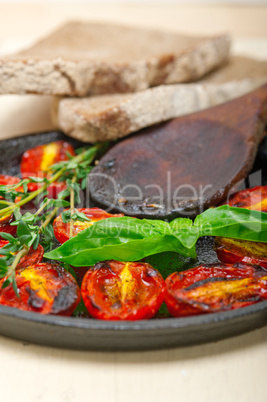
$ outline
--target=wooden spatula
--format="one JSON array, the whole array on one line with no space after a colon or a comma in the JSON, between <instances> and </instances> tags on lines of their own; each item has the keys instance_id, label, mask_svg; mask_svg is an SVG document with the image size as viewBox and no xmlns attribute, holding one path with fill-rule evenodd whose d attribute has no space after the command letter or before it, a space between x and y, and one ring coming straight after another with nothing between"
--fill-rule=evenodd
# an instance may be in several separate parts
<instances>
[{"instance_id":1,"label":"wooden spatula","mask_svg":"<svg viewBox=\"0 0 267 402\"><path fill-rule=\"evenodd\" d=\"M233 185L247 176L253 165L258 146L265 134L264 130L267 119L267 84L244 96L216 107L175 119L139 132L138 134L123 140L106 153L99 163L92 171L90 182L91 195L94 200L106 207L110 207L131 216L145 217L170 218L180 215L186 215L193 216L210 206L216 206L224 199Z\"/></svg>"}]
</instances>

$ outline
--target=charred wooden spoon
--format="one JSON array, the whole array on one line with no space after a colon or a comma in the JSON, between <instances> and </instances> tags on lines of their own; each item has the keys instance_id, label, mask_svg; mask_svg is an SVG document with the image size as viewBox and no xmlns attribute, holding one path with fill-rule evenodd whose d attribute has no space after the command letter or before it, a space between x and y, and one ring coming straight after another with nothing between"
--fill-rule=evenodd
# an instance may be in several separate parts
<instances>
[{"instance_id":1,"label":"charred wooden spoon","mask_svg":"<svg viewBox=\"0 0 267 402\"><path fill-rule=\"evenodd\" d=\"M92 171L90 178L90 189L92 198L99 203L131 216L144 217L171 218L181 215L193 216L208 207L218 205L226 196L231 187L246 176L252 168L258 145L265 135L264 128L267 121L267 84L249 94L221 105L197 113L174 119L159 125L151 127L118 143L101 159L99 163Z\"/></svg>"}]
</instances>

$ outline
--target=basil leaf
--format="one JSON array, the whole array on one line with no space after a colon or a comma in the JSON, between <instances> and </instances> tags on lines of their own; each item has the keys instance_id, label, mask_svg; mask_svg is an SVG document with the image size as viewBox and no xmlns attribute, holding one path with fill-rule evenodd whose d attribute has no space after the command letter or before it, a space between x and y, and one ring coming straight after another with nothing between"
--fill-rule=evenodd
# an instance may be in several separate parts
<instances>
[{"instance_id":1,"label":"basil leaf","mask_svg":"<svg viewBox=\"0 0 267 402\"><path fill-rule=\"evenodd\" d=\"M46 258L54 259L69 263L75 266L85 266L92 265L99 261L114 259L124 261L136 261L148 256L167 251L174 251L184 256L196 258L196 243L198 238L202 236L221 236L253 241L267 242L267 213L226 206L216 208L211 208L196 218L194 224L188 218L177 218L169 224L165 221L131 218L127 217L117 218L111 218L97 222L92 226L84 230L57 249L45 254Z\"/></svg>"},{"instance_id":2,"label":"basil leaf","mask_svg":"<svg viewBox=\"0 0 267 402\"><path fill-rule=\"evenodd\" d=\"M187 218L177 218L170 222L170 226L173 230L176 237L180 240L184 247L189 248L189 249L195 246L196 242L199 237L191 219Z\"/></svg>"},{"instance_id":3,"label":"basil leaf","mask_svg":"<svg viewBox=\"0 0 267 402\"><path fill-rule=\"evenodd\" d=\"M207 210L195 219L194 226L198 233L198 236L220 236L244 240L262 242L267 242L267 213L224 205L217 208L212 208Z\"/></svg>"},{"instance_id":4,"label":"basil leaf","mask_svg":"<svg viewBox=\"0 0 267 402\"><path fill-rule=\"evenodd\" d=\"M174 251L183 255L194 257L196 256L195 247L188 248L184 247L179 238L173 235L173 232L169 224L163 221L145 220L141 220L134 218L122 217L120 218L109 218L95 223L90 227L81 232L75 237L64 243L61 247L46 254L45 258L54 259L69 263L74 266L87 266L95 264L96 262L110 259L135 261L150 255L167 251Z\"/></svg>"}]
</instances>

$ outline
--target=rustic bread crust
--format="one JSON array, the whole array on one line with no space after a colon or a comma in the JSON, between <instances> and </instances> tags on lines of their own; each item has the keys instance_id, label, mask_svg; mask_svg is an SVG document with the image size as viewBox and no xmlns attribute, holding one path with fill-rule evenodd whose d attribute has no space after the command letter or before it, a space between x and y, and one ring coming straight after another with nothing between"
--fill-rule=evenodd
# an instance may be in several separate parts
<instances>
[{"instance_id":1,"label":"rustic bread crust","mask_svg":"<svg viewBox=\"0 0 267 402\"><path fill-rule=\"evenodd\" d=\"M213 69L226 61L229 55L230 39L228 35L219 35L212 37L188 37L177 34L144 29L97 23L72 22L65 25L30 48L13 56L0 59L0 94L10 93L17 94L31 93L80 96L91 94L127 93L143 90L151 86L193 81L198 79Z\"/></svg>"},{"instance_id":2,"label":"rustic bread crust","mask_svg":"<svg viewBox=\"0 0 267 402\"><path fill-rule=\"evenodd\" d=\"M137 93L94 96L81 99L77 98L55 98L53 106L53 119L56 125L67 134L85 142L112 140L123 137L142 128L164 121L216 105L244 94L267 82L267 63L243 57L236 57L226 66L204 78L201 83L191 84L164 85L148 89ZM237 69L240 65L243 69Z\"/></svg>"}]
</instances>

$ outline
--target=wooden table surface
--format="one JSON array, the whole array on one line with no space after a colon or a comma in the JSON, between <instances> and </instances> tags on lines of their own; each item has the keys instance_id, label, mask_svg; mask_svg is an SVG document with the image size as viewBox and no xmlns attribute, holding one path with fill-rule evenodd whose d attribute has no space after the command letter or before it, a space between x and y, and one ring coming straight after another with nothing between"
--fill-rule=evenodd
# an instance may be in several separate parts
<instances>
[{"instance_id":1,"label":"wooden table surface","mask_svg":"<svg viewBox=\"0 0 267 402\"><path fill-rule=\"evenodd\" d=\"M199 346L151 352L125 353L104 353L62 350L26 344L0 336L0 356L1 401L27 400L27 402L46 401L52 402L63 401L126 402L137 401L173 401L190 402L253 401L266 402L267 327L231 339ZM267 7L214 7L138 6L38 5L13 5L0 5L0 55L16 50L66 20L77 18L120 22L132 24L170 29L193 34L210 34L221 31L230 31L234 37L233 52L244 53L267 59ZM52 128L49 113L50 97L26 96L0 96L0 139Z\"/></svg>"}]
</instances>

